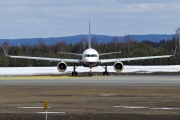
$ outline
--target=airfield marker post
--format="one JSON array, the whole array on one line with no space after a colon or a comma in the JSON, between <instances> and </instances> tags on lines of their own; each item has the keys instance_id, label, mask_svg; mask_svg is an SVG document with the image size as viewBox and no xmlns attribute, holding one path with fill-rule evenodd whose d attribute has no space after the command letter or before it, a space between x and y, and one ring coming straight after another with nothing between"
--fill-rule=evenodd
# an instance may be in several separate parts
<instances>
[{"instance_id":1,"label":"airfield marker post","mask_svg":"<svg viewBox=\"0 0 180 120\"><path fill-rule=\"evenodd\" d=\"M44 102L44 110L46 110L46 120L47 120L47 114L48 102L46 99Z\"/></svg>"}]
</instances>

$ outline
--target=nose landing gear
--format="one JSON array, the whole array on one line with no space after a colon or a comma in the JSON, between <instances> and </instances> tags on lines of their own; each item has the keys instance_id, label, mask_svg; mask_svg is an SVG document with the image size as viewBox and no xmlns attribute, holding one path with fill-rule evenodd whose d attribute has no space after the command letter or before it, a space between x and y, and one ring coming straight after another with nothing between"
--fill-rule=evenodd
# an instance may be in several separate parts
<instances>
[{"instance_id":1,"label":"nose landing gear","mask_svg":"<svg viewBox=\"0 0 180 120\"><path fill-rule=\"evenodd\" d=\"M89 76L93 76L92 72L92 68L90 66L90 70L88 74Z\"/></svg>"}]
</instances>

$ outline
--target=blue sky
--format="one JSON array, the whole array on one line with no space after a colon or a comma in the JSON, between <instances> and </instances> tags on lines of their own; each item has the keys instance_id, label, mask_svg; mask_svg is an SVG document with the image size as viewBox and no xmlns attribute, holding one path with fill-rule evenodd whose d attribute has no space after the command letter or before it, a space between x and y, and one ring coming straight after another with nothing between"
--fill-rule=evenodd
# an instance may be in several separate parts
<instances>
[{"instance_id":1,"label":"blue sky","mask_svg":"<svg viewBox=\"0 0 180 120\"><path fill-rule=\"evenodd\" d=\"M180 26L180 0L0 0L0 39L13 38L33 38L40 37L44 38L49 37L56 37L69 36L81 34L88 34L88 23L91 19L91 28L92 34L119 36L130 34L174 34L176 29Z\"/></svg>"}]
</instances>

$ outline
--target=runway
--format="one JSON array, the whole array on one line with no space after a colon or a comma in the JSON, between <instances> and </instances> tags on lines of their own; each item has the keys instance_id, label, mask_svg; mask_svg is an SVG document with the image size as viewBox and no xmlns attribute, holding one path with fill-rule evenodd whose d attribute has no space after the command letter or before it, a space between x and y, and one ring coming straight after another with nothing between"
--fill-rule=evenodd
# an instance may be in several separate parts
<instances>
[{"instance_id":1,"label":"runway","mask_svg":"<svg viewBox=\"0 0 180 120\"><path fill-rule=\"evenodd\" d=\"M95 76L91 77L83 76L79 77L61 76L30 76L0 77L0 119L3 120L9 119L14 120L12 118L29 120L34 119L43 119L44 117L43 101L48 99L49 103L48 110L51 120L56 120L63 119L67 120L71 117L75 120L110 120L108 119L115 120L119 119L123 120L132 119L145 120L158 119L169 120L173 119L178 120L180 116L180 80L178 75L174 76L166 75L126 75L122 76ZM8 118L7 116L12 116Z\"/></svg>"},{"instance_id":2,"label":"runway","mask_svg":"<svg viewBox=\"0 0 180 120\"><path fill-rule=\"evenodd\" d=\"M30 85L28 84L34 85L38 85L38 84L42 85L46 85L69 84L130 84L128 85L137 84L135 85L139 84L143 85L144 84L169 84L173 85L173 84L177 85L180 84L180 76L178 75L127 75L125 76L94 76L90 77L84 76L79 77L63 76L19 76L11 77L13 76L7 77L0 77L0 84L15 85Z\"/></svg>"}]
</instances>

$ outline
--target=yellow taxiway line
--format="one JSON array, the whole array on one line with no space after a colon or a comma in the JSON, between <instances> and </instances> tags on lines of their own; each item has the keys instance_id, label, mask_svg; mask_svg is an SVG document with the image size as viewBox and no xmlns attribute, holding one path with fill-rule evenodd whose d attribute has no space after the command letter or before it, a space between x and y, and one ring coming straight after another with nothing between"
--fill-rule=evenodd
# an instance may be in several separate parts
<instances>
[{"instance_id":1,"label":"yellow taxiway line","mask_svg":"<svg viewBox=\"0 0 180 120\"><path fill-rule=\"evenodd\" d=\"M76 79L85 78L89 76L82 76L84 77L79 76L81 77L77 76L0 76L0 80L55 80L70 79ZM92 76L96 78L101 77L99 76Z\"/></svg>"},{"instance_id":2,"label":"yellow taxiway line","mask_svg":"<svg viewBox=\"0 0 180 120\"><path fill-rule=\"evenodd\" d=\"M43 79L41 80L55 79L62 79L69 78L69 76L2 76L1 75L0 80L38 80L36 79L40 80Z\"/></svg>"}]
</instances>

